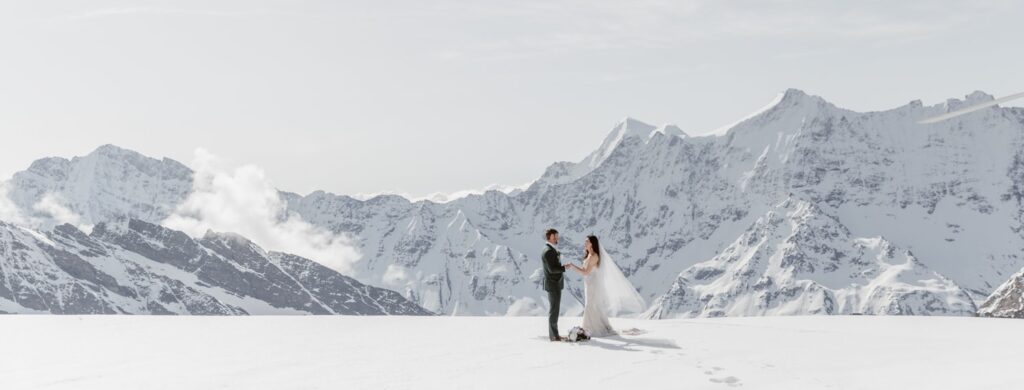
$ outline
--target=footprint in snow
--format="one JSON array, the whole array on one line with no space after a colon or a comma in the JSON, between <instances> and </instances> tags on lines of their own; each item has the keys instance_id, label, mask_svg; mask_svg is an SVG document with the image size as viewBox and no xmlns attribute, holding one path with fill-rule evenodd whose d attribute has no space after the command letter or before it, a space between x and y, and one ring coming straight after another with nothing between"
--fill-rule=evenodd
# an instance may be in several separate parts
<instances>
[{"instance_id":1,"label":"footprint in snow","mask_svg":"<svg viewBox=\"0 0 1024 390\"><path fill-rule=\"evenodd\" d=\"M735 387L742 386L739 379L733 376L729 376L722 378L710 378L709 381L714 383L718 383L725 384L731 387Z\"/></svg>"},{"instance_id":2,"label":"footprint in snow","mask_svg":"<svg viewBox=\"0 0 1024 390\"><path fill-rule=\"evenodd\" d=\"M621 335L626 335L633 336L646 334L647 332L644 330L636 328L632 328L624 330L617 332Z\"/></svg>"}]
</instances>

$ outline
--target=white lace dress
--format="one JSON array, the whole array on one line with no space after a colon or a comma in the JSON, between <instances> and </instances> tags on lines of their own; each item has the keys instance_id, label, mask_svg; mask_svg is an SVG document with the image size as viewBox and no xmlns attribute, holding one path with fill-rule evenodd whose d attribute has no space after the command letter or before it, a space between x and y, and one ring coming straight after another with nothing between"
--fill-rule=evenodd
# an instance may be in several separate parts
<instances>
[{"instance_id":1,"label":"white lace dress","mask_svg":"<svg viewBox=\"0 0 1024 390\"><path fill-rule=\"evenodd\" d=\"M583 315L582 328L589 332L592 337L600 337L616 335L617 334L611 325L606 314L605 309L606 304L603 300L604 295L596 267L590 274L584 277L585 297L585 306ZM592 257L587 259L584 264L584 269L588 264L586 263L597 259Z\"/></svg>"}]
</instances>

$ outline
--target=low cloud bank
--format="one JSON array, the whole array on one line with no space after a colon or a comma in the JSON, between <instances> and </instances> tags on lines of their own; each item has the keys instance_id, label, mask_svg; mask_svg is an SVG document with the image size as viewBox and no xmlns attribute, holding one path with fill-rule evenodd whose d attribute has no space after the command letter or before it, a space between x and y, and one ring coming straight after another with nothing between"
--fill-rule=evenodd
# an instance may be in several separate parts
<instances>
[{"instance_id":1,"label":"low cloud bank","mask_svg":"<svg viewBox=\"0 0 1024 390\"><path fill-rule=\"evenodd\" d=\"M290 253L311 259L342 273L352 275L353 265L361 256L349 237L337 234L310 224L294 213L288 212L284 201L268 179L262 169L254 165L245 165L232 169L224 168L222 161L212 154L202 149L196 149L192 168L195 172L192 192L162 224L166 227L182 231L194 237L200 237L208 231L237 233L253 241L265 249Z\"/></svg>"},{"instance_id":2,"label":"low cloud bank","mask_svg":"<svg viewBox=\"0 0 1024 390\"><path fill-rule=\"evenodd\" d=\"M0 221L21 225L25 225L26 221L19 209L8 196L6 185L6 182L0 182Z\"/></svg>"},{"instance_id":3,"label":"low cloud bank","mask_svg":"<svg viewBox=\"0 0 1024 390\"><path fill-rule=\"evenodd\" d=\"M54 193L47 193L37 202L33 206L34 210L49 216L53 221L55 225L70 224L87 233L92 231L93 225L84 223L82 217L66 206L64 200L58 195Z\"/></svg>"}]
</instances>

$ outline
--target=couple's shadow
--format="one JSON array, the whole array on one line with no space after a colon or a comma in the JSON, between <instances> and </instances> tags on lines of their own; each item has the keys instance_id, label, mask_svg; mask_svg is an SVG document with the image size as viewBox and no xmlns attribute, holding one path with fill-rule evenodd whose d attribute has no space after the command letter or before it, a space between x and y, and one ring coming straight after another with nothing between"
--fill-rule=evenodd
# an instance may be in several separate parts
<instances>
[{"instance_id":1,"label":"couple's shadow","mask_svg":"<svg viewBox=\"0 0 1024 390\"><path fill-rule=\"evenodd\" d=\"M577 343L582 346L597 347L610 350L638 352L643 351L637 347L664 349L681 349L673 340L667 339L632 337L625 337L621 335L608 337L592 338L590 340Z\"/></svg>"}]
</instances>

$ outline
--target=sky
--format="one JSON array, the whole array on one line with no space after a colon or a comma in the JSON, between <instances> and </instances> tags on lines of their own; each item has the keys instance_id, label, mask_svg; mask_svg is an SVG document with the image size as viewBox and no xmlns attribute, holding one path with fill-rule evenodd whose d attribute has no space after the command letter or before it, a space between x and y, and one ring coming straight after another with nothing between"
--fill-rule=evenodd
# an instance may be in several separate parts
<instances>
[{"instance_id":1,"label":"sky","mask_svg":"<svg viewBox=\"0 0 1024 390\"><path fill-rule=\"evenodd\" d=\"M888 109L919 99L931 105L981 89L998 97L1024 91L1024 51L1019 50L1024 6L1020 1L627 1L389 1L0 1L0 178L6 178L43 156L81 156L107 142L157 157L166 156L189 164L200 148L235 163L259 165L277 188L300 193L323 190L341 194L396 192L413 196L530 182L554 161L583 159L625 115L653 124L673 123L694 135L731 123L766 104L788 87L821 96L842 107L862 111Z\"/></svg>"}]
</instances>

